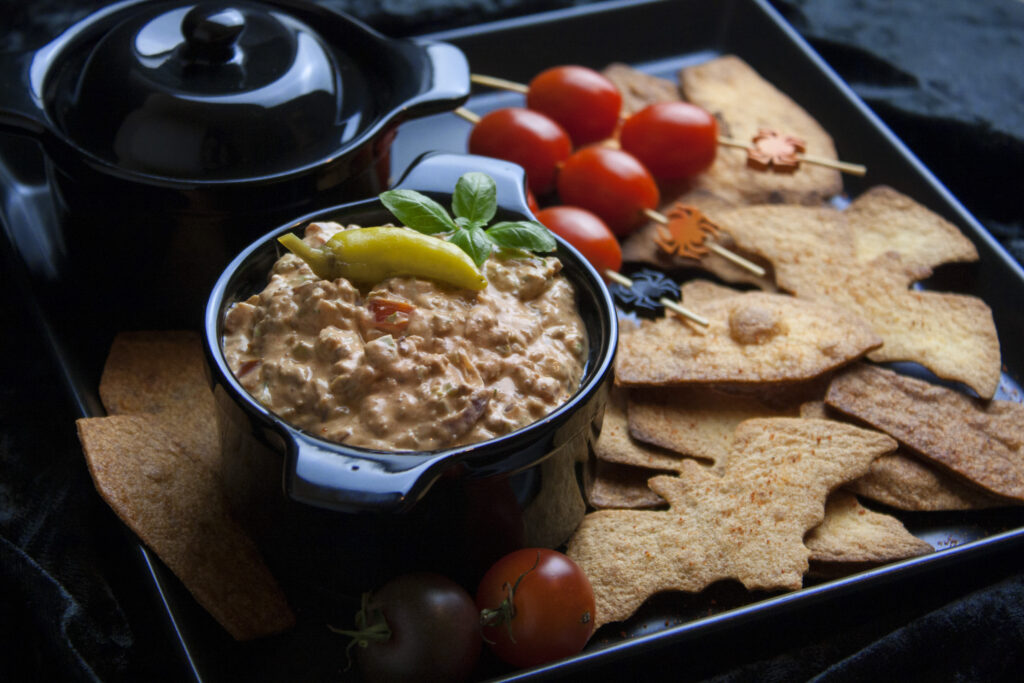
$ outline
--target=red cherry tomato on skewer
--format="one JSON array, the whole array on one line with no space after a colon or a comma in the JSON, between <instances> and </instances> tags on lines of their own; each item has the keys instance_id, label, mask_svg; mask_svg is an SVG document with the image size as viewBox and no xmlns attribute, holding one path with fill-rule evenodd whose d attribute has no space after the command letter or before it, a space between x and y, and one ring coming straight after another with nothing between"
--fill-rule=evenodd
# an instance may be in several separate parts
<instances>
[{"instance_id":1,"label":"red cherry tomato on skewer","mask_svg":"<svg viewBox=\"0 0 1024 683\"><path fill-rule=\"evenodd\" d=\"M560 124L567 132L575 145L579 146L610 137L617 126L622 100L620 92L612 82L597 71L581 66L569 65L550 68L540 73L529 82L526 103L529 108L545 114Z\"/></svg>"},{"instance_id":2,"label":"red cherry tomato on skewer","mask_svg":"<svg viewBox=\"0 0 1024 683\"><path fill-rule=\"evenodd\" d=\"M656 177L668 180L675 180L693 177L710 166L716 157L718 142L718 127L716 119L704 108L685 102L662 102L650 105L629 117L622 126L619 136L622 149L634 155Z\"/></svg>"},{"instance_id":3,"label":"red cherry tomato on skewer","mask_svg":"<svg viewBox=\"0 0 1024 683\"><path fill-rule=\"evenodd\" d=\"M498 158L518 164L524 168L530 190L538 195L545 195L554 188L558 164L568 158L572 149L568 135L558 124L543 114L529 109L512 107L495 110L483 116L475 125L469 137L468 148L470 153Z\"/></svg>"},{"instance_id":4,"label":"red cherry tomato on skewer","mask_svg":"<svg viewBox=\"0 0 1024 683\"><path fill-rule=\"evenodd\" d=\"M537 220L553 232L563 238L582 253L585 258L602 274L607 270L618 271L622 264L622 253L620 244L613 233L601 219L589 211L574 206L552 206L535 213Z\"/></svg>"},{"instance_id":5,"label":"red cherry tomato on skewer","mask_svg":"<svg viewBox=\"0 0 1024 683\"><path fill-rule=\"evenodd\" d=\"M660 198L658 187L648 170L633 155L621 150L597 146L582 148L567 159L562 166L557 179L557 187L560 199L564 204L576 206L589 210L601 218L616 235L623 236L633 232L644 220L644 210L657 208Z\"/></svg>"}]
</instances>

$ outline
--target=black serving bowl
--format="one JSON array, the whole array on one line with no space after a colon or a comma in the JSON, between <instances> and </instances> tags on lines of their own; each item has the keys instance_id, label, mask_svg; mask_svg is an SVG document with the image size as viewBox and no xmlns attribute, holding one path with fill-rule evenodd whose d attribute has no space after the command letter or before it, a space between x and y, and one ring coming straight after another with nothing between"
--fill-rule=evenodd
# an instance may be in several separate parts
<instances>
[{"instance_id":1,"label":"black serving bowl","mask_svg":"<svg viewBox=\"0 0 1024 683\"><path fill-rule=\"evenodd\" d=\"M426 556L413 548L433 547L449 559L462 556L461 569L474 564L464 558L492 545L505 550L524 544L558 546L567 538L581 518L585 507L576 478L576 464L585 458L603 417L618 334L614 305L600 275L571 245L558 238L557 256L563 261L563 273L573 283L588 338L588 355L580 387L566 403L524 429L485 442L430 452L386 452L352 447L323 440L284 421L255 400L234 377L224 357L222 345L224 315L231 305L263 290L272 264L283 252L276 238L288 231L299 231L311 221L332 220L345 224L375 225L395 220L376 197L307 214L267 234L240 253L220 276L208 301L204 327L205 343L222 412L235 435L226 452L229 494L250 519L259 517L260 534L288 543L316 526L332 539L326 543L336 549L336 531L375 530L360 542L364 561L368 545L385 555L405 545L395 558L369 562L377 566ZM456 180L467 171L482 171L494 178L498 186L499 220L529 219L522 168L505 162L469 155L429 154L416 163L396 187L419 190L449 207ZM301 531L283 531L299 516ZM240 446L250 434L260 446ZM307 549L322 542L309 539L300 543ZM366 513L355 526L350 522L355 513Z\"/></svg>"}]
</instances>

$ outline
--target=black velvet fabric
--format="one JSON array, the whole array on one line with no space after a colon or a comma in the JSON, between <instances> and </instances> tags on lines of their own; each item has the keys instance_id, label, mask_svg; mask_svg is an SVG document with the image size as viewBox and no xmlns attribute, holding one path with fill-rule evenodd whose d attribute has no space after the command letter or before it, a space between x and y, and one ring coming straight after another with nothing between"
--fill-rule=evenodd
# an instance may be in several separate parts
<instances>
[{"instance_id":1,"label":"black velvet fabric","mask_svg":"<svg viewBox=\"0 0 1024 683\"><path fill-rule=\"evenodd\" d=\"M0 272L0 534L0 681L188 681L188 674L160 614L160 606L145 580L138 545L93 490L73 427L74 411L28 306L21 300L15 274L5 261ZM1024 259L1024 75L1024 3L1014 0L830 0L775 0L775 6L1018 259ZM784 622L752 623L683 647L662 649L611 663L606 671L587 674L593 680L844 681L876 680L1015 681L1024 662L1024 551L1010 548L958 566L948 572L838 600ZM406 1L326 0L391 35L408 35L580 4L541 0L412 0ZM0 52L17 53L42 45L61 28L106 2L96 0L0 1Z\"/></svg>"}]
</instances>

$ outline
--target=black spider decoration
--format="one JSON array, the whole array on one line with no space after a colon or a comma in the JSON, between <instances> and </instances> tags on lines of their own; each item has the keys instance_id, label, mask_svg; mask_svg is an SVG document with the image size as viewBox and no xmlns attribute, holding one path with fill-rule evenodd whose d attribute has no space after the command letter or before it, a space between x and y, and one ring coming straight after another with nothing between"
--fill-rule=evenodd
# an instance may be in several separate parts
<instances>
[{"instance_id":1,"label":"black spider decoration","mask_svg":"<svg viewBox=\"0 0 1024 683\"><path fill-rule=\"evenodd\" d=\"M662 315L664 307L658 301L663 298L667 298L673 301L678 301L680 296L679 286L662 272L651 269L642 269L628 275L633 283L632 288L612 281L608 286L609 290L617 304L627 310L631 310L641 317L654 318Z\"/></svg>"}]
</instances>

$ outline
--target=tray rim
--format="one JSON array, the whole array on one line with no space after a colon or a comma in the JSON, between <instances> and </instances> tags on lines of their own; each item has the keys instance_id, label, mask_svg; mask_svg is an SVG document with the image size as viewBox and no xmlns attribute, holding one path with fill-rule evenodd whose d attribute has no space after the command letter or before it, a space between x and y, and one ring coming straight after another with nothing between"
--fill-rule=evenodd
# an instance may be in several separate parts
<instances>
[{"instance_id":1,"label":"tray rim","mask_svg":"<svg viewBox=\"0 0 1024 683\"><path fill-rule=\"evenodd\" d=\"M508 673L499 680L522 680L546 673L559 673L593 667L602 661L635 655L637 650L656 645L677 644L698 636L706 629L725 627L745 618L771 619L773 609L798 609L810 601L836 598L862 586L873 586L990 553L1020 547L1024 542L1024 526L944 549L933 554L889 564L798 590L770 597L648 634L634 636L543 667ZM960 221L972 229L973 236L985 242L993 254L1024 283L1024 269L994 237L808 44L766 0L729 0L728 6L745 5L764 13L811 62L886 139L892 146L934 190ZM616 11L638 11L648 5L685 4L691 0L609 0L593 4L543 12L466 27L412 36L416 40L457 41L460 37L476 36L506 29L516 29ZM175 606L176 580L152 552L131 535L140 550L140 564L165 611L163 615L189 671L197 682L207 680ZM75 411L85 418L102 414L90 392L81 390L74 381L75 369L68 366L63 351L64 344L41 313L36 319L64 379Z\"/></svg>"}]
</instances>

